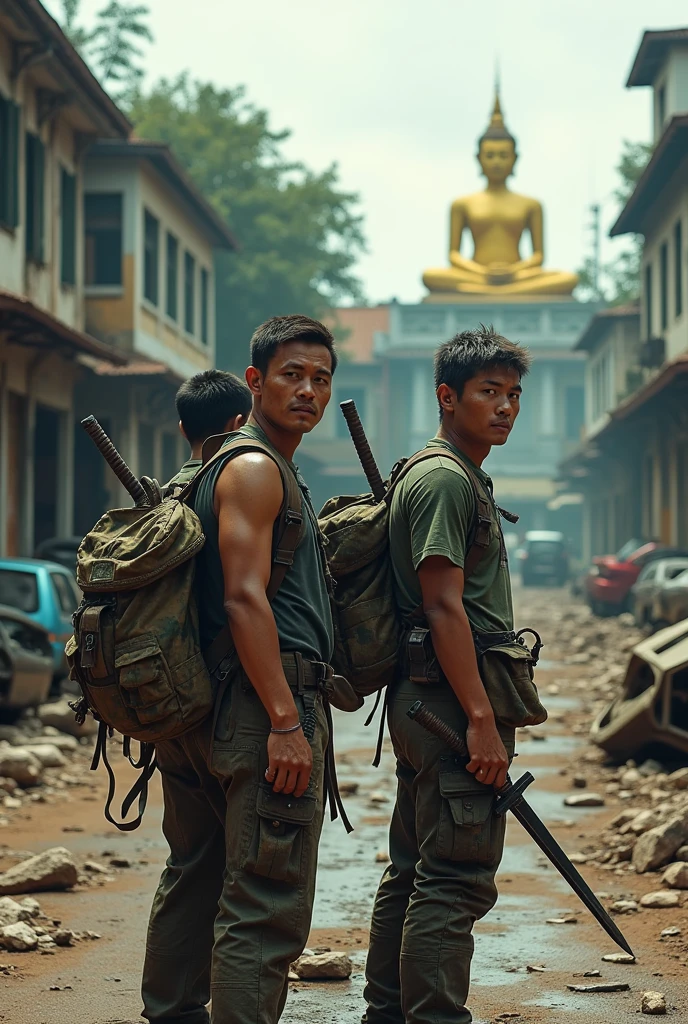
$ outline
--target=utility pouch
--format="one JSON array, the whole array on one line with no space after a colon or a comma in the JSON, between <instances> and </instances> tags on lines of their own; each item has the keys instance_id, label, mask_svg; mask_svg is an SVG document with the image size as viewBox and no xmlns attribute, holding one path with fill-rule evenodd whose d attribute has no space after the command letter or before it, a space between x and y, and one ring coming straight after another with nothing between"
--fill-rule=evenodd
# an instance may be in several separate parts
<instances>
[{"instance_id":1,"label":"utility pouch","mask_svg":"<svg viewBox=\"0 0 688 1024\"><path fill-rule=\"evenodd\" d=\"M476 639L479 673L497 720L508 727L516 728L543 723L547 718L547 712L541 703L533 677L535 660L530 650L517 639L490 645L485 641L490 634L482 634Z\"/></svg>"},{"instance_id":2,"label":"utility pouch","mask_svg":"<svg viewBox=\"0 0 688 1024\"><path fill-rule=\"evenodd\" d=\"M423 684L429 684L438 682L440 678L440 669L434 651L430 630L426 628L418 627L410 630L407 637L406 648L409 666L409 677L412 682Z\"/></svg>"},{"instance_id":3,"label":"utility pouch","mask_svg":"<svg viewBox=\"0 0 688 1024\"><path fill-rule=\"evenodd\" d=\"M330 705L340 711L351 712L358 710L364 703L364 699L352 686L344 676L332 673L325 678L323 685L324 692Z\"/></svg>"},{"instance_id":4,"label":"utility pouch","mask_svg":"<svg viewBox=\"0 0 688 1024\"><path fill-rule=\"evenodd\" d=\"M296 885L300 877L304 828L312 823L316 809L316 797L304 795L300 797L274 792L271 787L261 786L257 797L258 837L254 852L250 852L245 868L253 873L278 881Z\"/></svg>"},{"instance_id":5,"label":"utility pouch","mask_svg":"<svg viewBox=\"0 0 688 1024\"><path fill-rule=\"evenodd\" d=\"M493 814L495 796L493 788L478 782L468 771L440 771L438 779L441 802L437 833L437 854L443 859L481 863L491 863L501 850L498 840L504 825Z\"/></svg>"}]
</instances>

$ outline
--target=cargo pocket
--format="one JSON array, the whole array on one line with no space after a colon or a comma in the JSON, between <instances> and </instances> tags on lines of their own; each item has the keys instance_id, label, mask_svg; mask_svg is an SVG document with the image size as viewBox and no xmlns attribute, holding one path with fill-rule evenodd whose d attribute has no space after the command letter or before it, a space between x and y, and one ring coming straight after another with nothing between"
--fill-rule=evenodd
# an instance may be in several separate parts
<instances>
[{"instance_id":1,"label":"cargo pocket","mask_svg":"<svg viewBox=\"0 0 688 1024\"><path fill-rule=\"evenodd\" d=\"M273 880L294 884L300 880L304 829L312 823L316 809L316 798L304 795L298 798L261 787L257 800L258 832L246 862L246 870Z\"/></svg>"},{"instance_id":2,"label":"cargo pocket","mask_svg":"<svg viewBox=\"0 0 688 1024\"><path fill-rule=\"evenodd\" d=\"M441 797L441 805L437 836L437 855L443 859L488 864L501 856L501 845L495 850L495 843L503 829L503 819L498 819L493 815L494 795L492 788L479 783L467 771L455 772L440 772L439 777L439 786Z\"/></svg>"},{"instance_id":3,"label":"cargo pocket","mask_svg":"<svg viewBox=\"0 0 688 1024\"><path fill-rule=\"evenodd\" d=\"M179 702L171 684L168 667L155 635L145 634L115 646L115 663L123 704L134 712L142 724L154 724L174 713L179 713Z\"/></svg>"}]
</instances>

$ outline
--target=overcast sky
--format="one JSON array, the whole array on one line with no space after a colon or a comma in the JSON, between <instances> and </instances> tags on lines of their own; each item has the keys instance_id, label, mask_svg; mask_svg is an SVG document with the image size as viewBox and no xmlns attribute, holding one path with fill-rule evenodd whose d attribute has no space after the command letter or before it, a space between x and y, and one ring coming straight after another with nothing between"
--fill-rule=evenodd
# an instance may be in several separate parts
<instances>
[{"instance_id":1,"label":"overcast sky","mask_svg":"<svg viewBox=\"0 0 688 1024\"><path fill-rule=\"evenodd\" d=\"M450 200L482 187L475 157L475 142L485 127L492 103L495 60L499 59L505 122L518 141L520 156L512 188L541 199L545 209L546 266L573 271L590 246L588 204L602 202L605 233L614 218L615 167L623 139L648 140L650 135L650 90L623 87L644 29L687 25L686 0L520 0L488 0L481 3L443 0L258 0L252 3L210 0L148 0L155 41L146 56L148 81L189 68L193 75L223 86L245 84L250 100L271 112L272 127L293 129L287 152L319 170L336 160L344 187L360 194L370 249L358 268L370 301L418 301L425 292L420 279L424 267L446 265ZM88 20L106 0L82 0ZM59 0L47 4L54 14Z\"/></svg>"}]
</instances>

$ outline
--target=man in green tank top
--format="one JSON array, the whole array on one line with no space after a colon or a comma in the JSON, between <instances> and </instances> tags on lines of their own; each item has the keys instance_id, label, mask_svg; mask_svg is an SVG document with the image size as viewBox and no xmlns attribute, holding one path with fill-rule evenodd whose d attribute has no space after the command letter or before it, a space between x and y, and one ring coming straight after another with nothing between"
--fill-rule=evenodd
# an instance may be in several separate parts
<instances>
[{"instance_id":1,"label":"man in green tank top","mask_svg":"<svg viewBox=\"0 0 688 1024\"><path fill-rule=\"evenodd\" d=\"M481 467L492 446L506 443L519 411L522 377L529 371L529 353L486 328L457 335L438 350L435 359L435 382L441 422L437 436L428 445L437 455L413 465L393 493L389 522L390 549L399 608L406 617L422 609L440 671L421 684L416 662L412 681L407 651L402 652L400 676L389 696L389 727L397 761L397 797L390 830L390 866L383 876L374 907L366 972L364 1024L468 1024L473 1019L465 1004L469 988L473 922L489 912L497 897L494 878L503 850L504 820L493 815L493 785L503 785L514 746L514 730L500 722L491 704L478 667L473 634L508 635L513 629L509 572L491 482ZM407 710L418 699L466 737L471 759L467 766L438 739L407 717ZM479 564L467 566L475 535L476 497L469 474L491 513ZM466 472L450 456L454 453L464 462Z\"/></svg>"},{"instance_id":2,"label":"man in green tank top","mask_svg":"<svg viewBox=\"0 0 688 1024\"><path fill-rule=\"evenodd\" d=\"M223 370L211 369L196 374L185 381L178 390L175 399L180 431L191 447L190 457L173 477L163 486L164 493L171 494L188 483L195 475L202 463L202 446L208 437L237 430L245 423L251 410L252 400L248 386L234 374Z\"/></svg>"},{"instance_id":3,"label":"man in green tank top","mask_svg":"<svg viewBox=\"0 0 688 1024\"><path fill-rule=\"evenodd\" d=\"M329 593L315 516L293 458L302 436L318 424L329 401L337 359L331 332L318 321L299 315L272 318L254 332L246 380L254 402L249 420L231 439L246 437L246 450L227 449L201 481L193 502L207 540L198 558L198 597L202 642L206 650L228 624L235 653L224 657L217 672L219 693L215 719L174 740L155 746L162 776L165 808L163 828L171 850L152 908L143 976L144 1017L157 1024L275 1024L286 1002L288 969L306 945L312 915L318 843L323 819L328 718L321 691L334 646ZM271 602L267 592L282 551L274 551L274 535L288 496L283 482L296 477L301 526L292 559ZM205 1006L212 997L211 1019Z\"/></svg>"}]
</instances>

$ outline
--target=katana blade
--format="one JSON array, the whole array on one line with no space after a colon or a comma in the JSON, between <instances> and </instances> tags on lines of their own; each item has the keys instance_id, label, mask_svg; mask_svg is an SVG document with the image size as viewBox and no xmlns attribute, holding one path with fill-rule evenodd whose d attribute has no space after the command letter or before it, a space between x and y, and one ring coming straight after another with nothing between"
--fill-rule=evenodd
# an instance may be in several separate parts
<instances>
[{"instance_id":1,"label":"katana blade","mask_svg":"<svg viewBox=\"0 0 688 1024\"><path fill-rule=\"evenodd\" d=\"M507 775L507 784L497 791L496 814L503 814L510 810L541 850L612 939L629 955L634 956L633 951L621 931L547 828L523 796L523 791L534 779L530 773L526 773L513 784ZM409 717L439 738L458 754L467 759L469 755L465 741L460 734L436 715L428 710L421 701L416 701L407 713Z\"/></svg>"},{"instance_id":2,"label":"katana blade","mask_svg":"<svg viewBox=\"0 0 688 1024\"><path fill-rule=\"evenodd\" d=\"M508 808L514 815L548 859L607 933L624 951L633 956L633 951L621 931L602 905L588 884L527 801L522 797Z\"/></svg>"}]
</instances>

